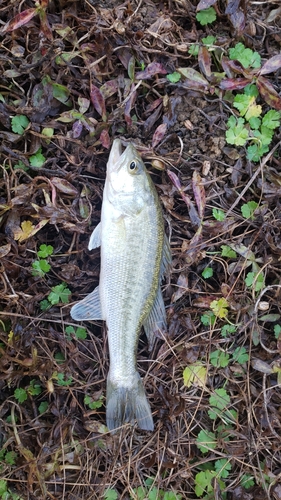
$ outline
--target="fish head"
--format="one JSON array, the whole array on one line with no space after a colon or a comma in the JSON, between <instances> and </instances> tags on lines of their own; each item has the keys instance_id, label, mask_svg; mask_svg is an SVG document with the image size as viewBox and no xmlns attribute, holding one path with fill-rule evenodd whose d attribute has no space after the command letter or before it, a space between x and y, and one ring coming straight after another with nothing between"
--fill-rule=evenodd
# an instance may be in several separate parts
<instances>
[{"instance_id":1,"label":"fish head","mask_svg":"<svg viewBox=\"0 0 281 500\"><path fill-rule=\"evenodd\" d=\"M152 197L151 183L145 166L139 154L131 143L130 143L122 153L122 145L120 139L115 139L112 146L107 166L107 171L105 191L109 201L123 213L129 215L139 213L143 207Z\"/></svg>"}]
</instances>

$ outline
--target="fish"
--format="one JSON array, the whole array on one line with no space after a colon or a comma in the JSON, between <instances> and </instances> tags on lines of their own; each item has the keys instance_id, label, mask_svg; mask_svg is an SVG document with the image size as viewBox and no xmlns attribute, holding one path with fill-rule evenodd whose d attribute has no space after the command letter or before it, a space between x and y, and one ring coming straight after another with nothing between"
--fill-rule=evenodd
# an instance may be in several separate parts
<instances>
[{"instance_id":1,"label":"fish","mask_svg":"<svg viewBox=\"0 0 281 500\"><path fill-rule=\"evenodd\" d=\"M107 165L101 212L101 220L91 235L88 247L90 251L101 246L101 262L99 284L91 293L72 307L71 316L75 321L102 320L106 322L108 334L109 358L109 368L106 391L106 423L109 430L113 432L126 423L137 424L140 429L150 431L154 429L153 419L150 406L146 396L142 380L137 370L136 354L140 333L143 325L150 346L153 345L155 330L166 331L166 313L160 285L163 277L170 265L171 259L169 242L164 230L164 221L160 201L154 184L139 154L130 142L123 152L121 140L117 138L113 141Z\"/></svg>"}]
</instances>

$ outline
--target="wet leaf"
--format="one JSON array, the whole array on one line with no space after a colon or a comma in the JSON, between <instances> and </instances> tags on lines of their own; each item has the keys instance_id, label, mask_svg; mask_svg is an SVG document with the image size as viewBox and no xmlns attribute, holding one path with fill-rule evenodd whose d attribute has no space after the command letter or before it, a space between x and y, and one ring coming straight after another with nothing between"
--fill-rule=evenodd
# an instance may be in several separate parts
<instances>
[{"instance_id":1,"label":"wet leaf","mask_svg":"<svg viewBox=\"0 0 281 500\"><path fill-rule=\"evenodd\" d=\"M36 7L38 8L33 8L27 9L22 12L18 14L4 26L2 32L9 32L15 30L28 23L33 17L37 15L38 11L40 8Z\"/></svg>"},{"instance_id":2,"label":"wet leaf","mask_svg":"<svg viewBox=\"0 0 281 500\"><path fill-rule=\"evenodd\" d=\"M167 124L165 123L161 123L156 129L153 135L152 142L152 147L155 148L163 139L166 133L167 129Z\"/></svg>"},{"instance_id":3,"label":"wet leaf","mask_svg":"<svg viewBox=\"0 0 281 500\"><path fill-rule=\"evenodd\" d=\"M107 116L106 112L105 101L103 96L99 88L92 84L91 83L90 91L90 95L91 101L95 109L99 114L102 118L103 121L107 121Z\"/></svg>"},{"instance_id":4,"label":"wet leaf","mask_svg":"<svg viewBox=\"0 0 281 500\"><path fill-rule=\"evenodd\" d=\"M77 196L78 194L78 190L70 183L66 180L62 178L56 177L52 177L51 180L52 184L55 186L57 190L65 194L73 196Z\"/></svg>"},{"instance_id":5,"label":"wet leaf","mask_svg":"<svg viewBox=\"0 0 281 500\"><path fill-rule=\"evenodd\" d=\"M279 54L274 56L265 62L265 63L262 67L259 74L262 75L277 71L281 66L281 54Z\"/></svg>"},{"instance_id":6,"label":"wet leaf","mask_svg":"<svg viewBox=\"0 0 281 500\"><path fill-rule=\"evenodd\" d=\"M177 71L182 74L185 78L182 85L185 87L196 90L207 91L209 90L210 86L209 82L196 70L192 68L178 68Z\"/></svg>"},{"instance_id":7,"label":"wet leaf","mask_svg":"<svg viewBox=\"0 0 281 500\"><path fill-rule=\"evenodd\" d=\"M161 74L167 74L168 72L161 63L155 62L151 62L153 63L148 64L146 68L142 71L137 73L136 75L136 79L138 80L143 79L147 79L151 78L156 75Z\"/></svg>"}]
</instances>

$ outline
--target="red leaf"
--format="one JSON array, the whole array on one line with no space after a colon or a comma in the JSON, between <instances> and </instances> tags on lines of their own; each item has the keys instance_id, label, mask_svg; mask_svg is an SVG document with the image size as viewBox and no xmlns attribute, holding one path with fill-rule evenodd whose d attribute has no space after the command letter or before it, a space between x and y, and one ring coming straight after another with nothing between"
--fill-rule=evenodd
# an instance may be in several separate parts
<instances>
[{"instance_id":1,"label":"red leaf","mask_svg":"<svg viewBox=\"0 0 281 500\"><path fill-rule=\"evenodd\" d=\"M167 71L161 63L153 62L149 64L148 65L143 72L142 71L136 74L136 79L140 80L141 79L148 79L158 74L167 74Z\"/></svg>"},{"instance_id":2,"label":"red leaf","mask_svg":"<svg viewBox=\"0 0 281 500\"><path fill-rule=\"evenodd\" d=\"M102 145L104 147L107 149L109 149L110 145L110 139L109 134L107 129L105 129L101 131L100 138L99 138Z\"/></svg>"},{"instance_id":3,"label":"red leaf","mask_svg":"<svg viewBox=\"0 0 281 500\"><path fill-rule=\"evenodd\" d=\"M24 11L18 14L4 26L2 32L9 32L15 30L28 23L34 16L38 14L38 6L37 8L33 8L27 9Z\"/></svg>"},{"instance_id":4,"label":"red leaf","mask_svg":"<svg viewBox=\"0 0 281 500\"><path fill-rule=\"evenodd\" d=\"M201 46L199 49L198 58L199 66L201 70L205 75L205 76L210 77L212 72L211 71L211 55L206 46Z\"/></svg>"},{"instance_id":5,"label":"red leaf","mask_svg":"<svg viewBox=\"0 0 281 500\"><path fill-rule=\"evenodd\" d=\"M98 87L97 87L92 84L91 83L90 91L90 95L91 101L94 107L99 114L102 118L103 121L106 121L107 118L104 98Z\"/></svg>"},{"instance_id":6,"label":"red leaf","mask_svg":"<svg viewBox=\"0 0 281 500\"><path fill-rule=\"evenodd\" d=\"M217 0L200 0L199 5L198 3L197 8L196 10L199 11L204 10L215 4Z\"/></svg>"},{"instance_id":7,"label":"red leaf","mask_svg":"<svg viewBox=\"0 0 281 500\"><path fill-rule=\"evenodd\" d=\"M153 135L152 142L152 147L155 148L163 139L166 133L167 129L167 124L165 123L161 123L156 129Z\"/></svg>"},{"instance_id":8,"label":"red leaf","mask_svg":"<svg viewBox=\"0 0 281 500\"><path fill-rule=\"evenodd\" d=\"M240 90L244 88L252 81L246 78L229 78L221 81L219 85L220 89L225 90Z\"/></svg>"},{"instance_id":9,"label":"red leaf","mask_svg":"<svg viewBox=\"0 0 281 500\"><path fill-rule=\"evenodd\" d=\"M196 203L198 210L199 216L201 220L203 219L206 203L206 199L204 186L202 182L201 176L199 174L196 170L194 170L192 180L193 190Z\"/></svg>"},{"instance_id":10,"label":"red leaf","mask_svg":"<svg viewBox=\"0 0 281 500\"><path fill-rule=\"evenodd\" d=\"M277 71L281 66L281 54L277 54L279 55L274 56L267 61L265 63L262 67L259 74L262 75Z\"/></svg>"},{"instance_id":11,"label":"red leaf","mask_svg":"<svg viewBox=\"0 0 281 500\"><path fill-rule=\"evenodd\" d=\"M273 108L280 111L281 109L281 98L276 91L271 83L266 79L261 76L257 79L256 84L261 95L267 104L271 106Z\"/></svg>"}]
</instances>

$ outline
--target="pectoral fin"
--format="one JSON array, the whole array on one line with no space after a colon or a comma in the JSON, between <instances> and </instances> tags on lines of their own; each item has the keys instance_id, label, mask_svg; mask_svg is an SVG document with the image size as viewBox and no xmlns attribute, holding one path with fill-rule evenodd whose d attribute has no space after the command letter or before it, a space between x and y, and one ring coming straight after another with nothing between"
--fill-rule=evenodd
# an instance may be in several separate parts
<instances>
[{"instance_id":1,"label":"pectoral fin","mask_svg":"<svg viewBox=\"0 0 281 500\"><path fill-rule=\"evenodd\" d=\"M149 350L152 350L153 345L154 341L154 333L158 331L158 330L165 331L167 327L166 322L166 314L165 307L161 290L159 286L155 300L151 310L148 316L143 324L146 335L148 340L149 346Z\"/></svg>"},{"instance_id":2,"label":"pectoral fin","mask_svg":"<svg viewBox=\"0 0 281 500\"><path fill-rule=\"evenodd\" d=\"M91 250L100 246L101 246L101 223L99 223L95 228L92 234L91 235L88 246L88 249Z\"/></svg>"},{"instance_id":3,"label":"pectoral fin","mask_svg":"<svg viewBox=\"0 0 281 500\"><path fill-rule=\"evenodd\" d=\"M88 295L82 300L74 305L71 309L70 313L72 318L77 321L98 320L103 320L103 316L102 314L100 300L99 291L99 287L96 287L93 292Z\"/></svg>"}]
</instances>

